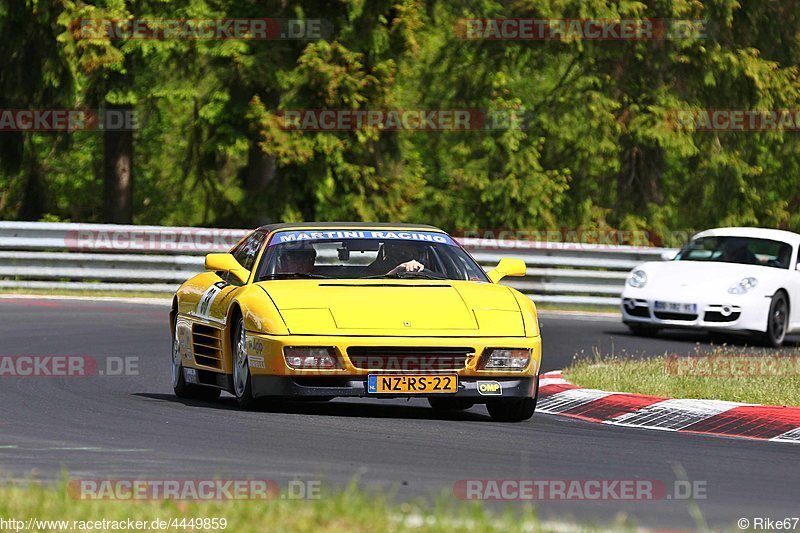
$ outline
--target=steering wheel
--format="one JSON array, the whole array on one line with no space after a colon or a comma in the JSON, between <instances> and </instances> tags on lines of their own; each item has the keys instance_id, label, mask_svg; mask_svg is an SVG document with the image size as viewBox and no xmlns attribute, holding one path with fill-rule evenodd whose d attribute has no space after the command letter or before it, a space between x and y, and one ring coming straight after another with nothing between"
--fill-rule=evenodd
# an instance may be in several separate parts
<instances>
[{"instance_id":1,"label":"steering wheel","mask_svg":"<svg viewBox=\"0 0 800 533\"><path fill-rule=\"evenodd\" d=\"M449 279L444 275L426 268L421 269L423 270L417 271L406 271L404 270L397 273L398 277L403 278L411 278L421 274L426 275L432 278L443 280Z\"/></svg>"}]
</instances>

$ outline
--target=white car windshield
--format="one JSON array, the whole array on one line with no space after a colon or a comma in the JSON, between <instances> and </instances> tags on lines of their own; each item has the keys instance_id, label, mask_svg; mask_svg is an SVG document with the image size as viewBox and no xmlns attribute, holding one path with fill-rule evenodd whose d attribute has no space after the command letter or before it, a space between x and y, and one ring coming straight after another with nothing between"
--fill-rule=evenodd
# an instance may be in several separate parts
<instances>
[{"instance_id":1,"label":"white car windshield","mask_svg":"<svg viewBox=\"0 0 800 533\"><path fill-rule=\"evenodd\" d=\"M393 278L488 281L483 269L448 235L436 232L416 231L328 230L320 231L307 231L283 231L275 233L270 240L258 270L257 280L318 278L347 279Z\"/></svg>"},{"instance_id":2,"label":"white car windshield","mask_svg":"<svg viewBox=\"0 0 800 533\"><path fill-rule=\"evenodd\" d=\"M721 262L756 265L785 269L789 268L792 255L792 245L783 242L767 239L731 236L708 236L693 240L679 252L675 259L681 261L698 261Z\"/></svg>"}]
</instances>

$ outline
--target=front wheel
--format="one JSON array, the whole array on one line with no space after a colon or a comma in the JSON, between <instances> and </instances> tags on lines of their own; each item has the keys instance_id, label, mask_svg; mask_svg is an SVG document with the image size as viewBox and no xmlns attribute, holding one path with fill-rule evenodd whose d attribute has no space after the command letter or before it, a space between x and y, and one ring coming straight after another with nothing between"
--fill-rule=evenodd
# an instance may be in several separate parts
<instances>
[{"instance_id":1,"label":"front wheel","mask_svg":"<svg viewBox=\"0 0 800 533\"><path fill-rule=\"evenodd\" d=\"M534 415L538 397L538 377L537 375L534 395L532 397L520 398L509 398L492 400L486 404L487 409L492 419L498 422L521 422L529 419Z\"/></svg>"},{"instance_id":2,"label":"front wheel","mask_svg":"<svg viewBox=\"0 0 800 533\"><path fill-rule=\"evenodd\" d=\"M782 346L786 335L789 318L789 307L786 295L782 292L777 292L772 298L767 321L767 330L762 337L763 342L768 346L777 348Z\"/></svg>"},{"instance_id":3,"label":"front wheel","mask_svg":"<svg viewBox=\"0 0 800 533\"><path fill-rule=\"evenodd\" d=\"M487 404L487 409L492 419L498 422L521 422L529 419L534 415L536 404L536 397L530 397L528 398L493 400Z\"/></svg>"},{"instance_id":4,"label":"front wheel","mask_svg":"<svg viewBox=\"0 0 800 533\"><path fill-rule=\"evenodd\" d=\"M253 406L255 402L252 393L252 378L249 369L249 363L246 346L246 334L243 319L239 318L234 327L232 338L234 343L232 348L233 385L235 397L239 406L245 408L249 408Z\"/></svg>"}]
</instances>

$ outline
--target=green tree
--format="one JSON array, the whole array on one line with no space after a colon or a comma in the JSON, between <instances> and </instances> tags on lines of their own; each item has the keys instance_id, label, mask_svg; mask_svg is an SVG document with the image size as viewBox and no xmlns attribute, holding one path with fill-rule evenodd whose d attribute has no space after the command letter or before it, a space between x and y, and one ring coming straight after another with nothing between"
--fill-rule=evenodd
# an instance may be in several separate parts
<instances>
[{"instance_id":1,"label":"green tree","mask_svg":"<svg viewBox=\"0 0 800 533\"><path fill-rule=\"evenodd\" d=\"M69 106L74 96L72 73L66 56L56 41L58 30L56 21L63 9L60 2L33 0L7 0L0 3L0 109L39 109ZM37 220L45 213L50 200L46 172L46 159L57 151L69 148L68 139L63 135L50 137L43 146L37 146L35 134L21 131L0 132L0 212L25 220Z\"/></svg>"}]
</instances>

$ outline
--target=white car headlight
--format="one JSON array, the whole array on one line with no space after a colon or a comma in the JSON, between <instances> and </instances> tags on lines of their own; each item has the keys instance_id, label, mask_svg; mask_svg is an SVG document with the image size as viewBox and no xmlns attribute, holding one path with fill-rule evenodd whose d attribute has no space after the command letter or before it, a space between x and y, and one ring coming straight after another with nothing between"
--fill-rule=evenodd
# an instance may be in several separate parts
<instances>
[{"instance_id":1,"label":"white car headlight","mask_svg":"<svg viewBox=\"0 0 800 533\"><path fill-rule=\"evenodd\" d=\"M628 279L627 283L631 286L637 288L641 288L645 286L647 282L647 275L645 271L641 270L636 270L631 273Z\"/></svg>"},{"instance_id":2,"label":"white car headlight","mask_svg":"<svg viewBox=\"0 0 800 533\"><path fill-rule=\"evenodd\" d=\"M752 277L744 278L730 287L729 286L728 292L732 294L744 294L754 288L758 285L758 280Z\"/></svg>"}]
</instances>

